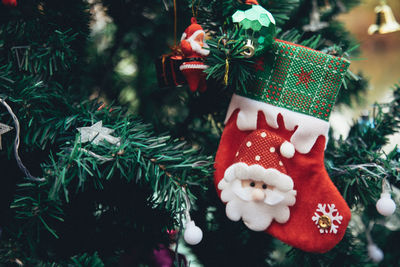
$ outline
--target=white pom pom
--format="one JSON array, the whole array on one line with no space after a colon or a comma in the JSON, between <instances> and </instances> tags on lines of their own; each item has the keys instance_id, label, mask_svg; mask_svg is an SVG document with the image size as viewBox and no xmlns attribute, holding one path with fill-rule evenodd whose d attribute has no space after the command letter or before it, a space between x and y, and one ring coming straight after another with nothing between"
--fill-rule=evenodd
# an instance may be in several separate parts
<instances>
[{"instance_id":1,"label":"white pom pom","mask_svg":"<svg viewBox=\"0 0 400 267\"><path fill-rule=\"evenodd\" d=\"M287 158L291 158L293 157L295 153L295 149L293 145L289 142L285 141L280 147L280 152L283 157Z\"/></svg>"},{"instance_id":2,"label":"white pom pom","mask_svg":"<svg viewBox=\"0 0 400 267\"><path fill-rule=\"evenodd\" d=\"M369 244L367 250L368 248L368 254L370 258L371 258L373 262L378 263L383 260L384 256L383 252L382 251L379 247L374 244Z\"/></svg>"},{"instance_id":3,"label":"white pom pom","mask_svg":"<svg viewBox=\"0 0 400 267\"><path fill-rule=\"evenodd\" d=\"M192 245L196 245L201 242L203 235L202 230L198 227L195 225L194 221L187 222L184 234L184 239L187 244Z\"/></svg>"},{"instance_id":4,"label":"white pom pom","mask_svg":"<svg viewBox=\"0 0 400 267\"><path fill-rule=\"evenodd\" d=\"M391 198L390 193L382 193L381 196L381 198L377 201L376 206L377 210L381 215L385 216L389 216L393 214L396 208L396 204L395 203Z\"/></svg>"}]
</instances>

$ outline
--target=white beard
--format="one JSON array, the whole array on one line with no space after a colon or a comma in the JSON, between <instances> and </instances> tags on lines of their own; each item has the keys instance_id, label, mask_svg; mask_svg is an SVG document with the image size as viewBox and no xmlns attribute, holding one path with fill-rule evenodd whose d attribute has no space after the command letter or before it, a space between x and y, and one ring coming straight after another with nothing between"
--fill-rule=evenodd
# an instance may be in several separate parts
<instances>
[{"instance_id":1,"label":"white beard","mask_svg":"<svg viewBox=\"0 0 400 267\"><path fill-rule=\"evenodd\" d=\"M275 220L279 223L283 223L287 222L290 216L290 211L288 206L293 206L295 202L296 190L290 190L286 192L281 191L276 188L272 190L267 189L264 201L256 202L252 200L251 195L253 188L242 188L240 179L235 179L228 183L224 179L218 185L219 189L222 189L221 196L222 201L227 202L226 209L226 216L233 221L238 221L242 219L246 226L253 231L262 231L268 228L272 221Z\"/></svg>"},{"instance_id":2,"label":"white beard","mask_svg":"<svg viewBox=\"0 0 400 267\"><path fill-rule=\"evenodd\" d=\"M186 40L190 43L192 50L198 53L203 56L208 56L210 52L210 50L203 48L209 48L208 44L204 43L203 47L199 46L201 45L192 39L190 38Z\"/></svg>"}]
</instances>

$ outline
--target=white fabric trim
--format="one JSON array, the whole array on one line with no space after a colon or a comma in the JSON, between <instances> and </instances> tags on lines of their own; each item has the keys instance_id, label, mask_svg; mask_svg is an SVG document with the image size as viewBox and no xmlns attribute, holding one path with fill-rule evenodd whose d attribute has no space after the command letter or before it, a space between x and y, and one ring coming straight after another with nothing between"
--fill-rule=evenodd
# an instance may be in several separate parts
<instances>
[{"instance_id":1,"label":"white fabric trim","mask_svg":"<svg viewBox=\"0 0 400 267\"><path fill-rule=\"evenodd\" d=\"M187 35L184 31L181 37L181 40L180 41L184 40L184 38L185 40Z\"/></svg>"},{"instance_id":2,"label":"white fabric trim","mask_svg":"<svg viewBox=\"0 0 400 267\"><path fill-rule=\"evenodd\" d=\"M295 112L284 108L278 107L245 97L233 94L227 113L225 123L226 123L236 109L240 109L237 119L237 127L243 131L257 129L257 122L258 112L262 111L265 116L267 124L271 127L277 129L279 126L277 120L279 114L281 114L283 118L285 127L287 130L292 131L297 127L290 140L290 141L298 152L304 154L308 154L320 135L325 136L326 143L328 142L329 122L304 114Z\"/></svg>"},{"instance_id":3,"label":"white fabric trim","mask_svg":"<svg viewBox=\"0 0 400 267\"><path fill-rule=\"evenodd\" d=\"M185 64L185 63L180 66L180 70L189 69L203 69L203 70L208 68L209 67L208 65L200 64Z\"/></svg>"}]
</instances>

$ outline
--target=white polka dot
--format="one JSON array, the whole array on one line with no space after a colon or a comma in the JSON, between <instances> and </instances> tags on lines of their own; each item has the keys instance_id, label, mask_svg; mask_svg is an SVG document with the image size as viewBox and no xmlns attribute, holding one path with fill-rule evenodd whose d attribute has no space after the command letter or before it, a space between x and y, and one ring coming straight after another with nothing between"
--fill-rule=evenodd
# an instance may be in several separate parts
<instances>
[{"instance_id":1,"label":"white polka dot","mask_svg":"<svg viewBox=\"0 0 400 267\"><path fill-rule=\"evenodd\" d=\"M256 155L255 158L256 161L260 161L260 156L258 155Z\"/></svg>"},{"instance_id":2,"label":"white polka dot","mask_svg":"<svg viewBox=\"0 0 400 267\"><path fill-rule=\"evenodd\" d=\"M283 165L282 161L279 161L279 165L282 166L283 166Z\"/></svg>"},{"instance_id":3,"label":"white polka dot","mask_svg":"<svg viewBox=\"0 0 400 267\"><path fill-rule=\"evenodd\" d=\"M287 158L291 158L293 157L295 153L295 149L293 144L287 141L285 141L280 147L280 152L283 157Z\"/></svg>"},{"instance_id":4,"label":"white polka dot","mask_svg":"<svg viewBox=\"0 0 400 267\"><path fill-rule=\"evenodd\" d=\"M275 148L273 147L271 147L270 150L271 153L275 152Z\"/></svg>"},{"instance_id":5,"label":"white polka dot","mask_svg":"<svg viewBox=\"0 0 400 267\"><path fill-rule=\"evenodd\" d=\"M262 138L266 137L266 133L264 132L263 132L261 133L261 137L264 137Z\"/></svg>"},{"instance_id":6,"label":"white polka dot","mask_svg":"<svg viewBox=\"0 0 400 267\"><path fill-rule=\"evenodd\" d=\"M239 154L239 153L238 151L236 154L236 158Z\"/></svg>"},{"instance_id":7,"label":"white polka dot","mask_svg":"<svg viewBox=\"0 0 400 267\"><path fill-rule=\"evenodd\" d=\"M249 140L246 144L247 147L250 147L252 144Z\"/></svg>"}]
</instances>

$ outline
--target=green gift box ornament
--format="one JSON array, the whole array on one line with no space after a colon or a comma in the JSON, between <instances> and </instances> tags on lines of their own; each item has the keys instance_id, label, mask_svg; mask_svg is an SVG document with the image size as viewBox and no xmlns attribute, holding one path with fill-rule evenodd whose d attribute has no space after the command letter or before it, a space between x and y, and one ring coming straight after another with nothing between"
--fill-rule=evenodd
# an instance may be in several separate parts
<instances>
[{"instance_id":1,"label":"green gift box ornament","mask_svg":"<svg viewBox=\"0 0 400 267\"><path fill-rule=\"evenodd\" d=\"M233 23L237 23L241 28L239 34L246 39L246 43L244 47L243 55L247 58L249 58L253 56L257 56L262 54L271 47L275 33L275 20L270 12L269 12L261 6L260 6L256 0L246 0L246 5L243 6L241 10L237 10L232 16Z\"/></svg>"}]
</instances>

